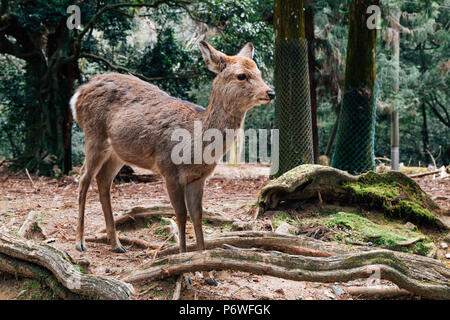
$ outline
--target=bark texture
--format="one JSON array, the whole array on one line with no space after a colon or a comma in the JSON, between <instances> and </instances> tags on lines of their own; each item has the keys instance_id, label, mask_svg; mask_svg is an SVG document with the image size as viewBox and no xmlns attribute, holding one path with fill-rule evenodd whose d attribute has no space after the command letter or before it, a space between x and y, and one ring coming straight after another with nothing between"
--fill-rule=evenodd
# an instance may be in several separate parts
<instances>
[{"instance_id":1,"label":"bark texture","mask_svg":"<svg viewBox=\"0 0 450 320\"><path fill-rule=\"evenodd\" d=\"M48 245L38 244L36 242L15 237L5 234L0 234L0 263L1 271L5 272L12 273L11 264L7 262L12 259L17 260L17 266L13 273L25 276L29 276L29 269L27 266L31 264L47 271L40 277L46 282L53 280L46 280L49 271L57 280L56 286L62 286L66 288L71 292L75 294L95 299L108 299L119 300L130 299L133 293L133 288L131 285L115 279L106 277L84 274L75 268L73 261L66 253L58 250ZM3 256L7 256L9 260L3 260Z\"/></svg>"},{"instance_id":2,"label":"bark texture","mask_svg":"<svg viewBox=\"0 0 450 320\"><path fill-rule=\"evenodd\" d=\"M390 280L401 288L430 299L450 299L450 271L444 263L436 260L424 257L386 250L359 251L354 253L338 254L328 257L315 257L296 255L291 255L274 251L269 252L252 249L213 249L213 250L190 252L162 257L150 263L145 263L122 280L129 282L135 282L162 279L172 276L180 275L187 272L219 270L235 270L299 281L326 282L344 282L378 275L382 279Z\"/></svg>"}]
</instances>

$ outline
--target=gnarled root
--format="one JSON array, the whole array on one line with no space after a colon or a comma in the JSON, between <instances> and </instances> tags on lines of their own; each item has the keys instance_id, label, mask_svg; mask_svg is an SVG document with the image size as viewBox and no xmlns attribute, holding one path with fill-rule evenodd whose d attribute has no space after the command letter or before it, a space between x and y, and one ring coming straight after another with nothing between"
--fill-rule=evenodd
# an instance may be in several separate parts
<instances>
[{"instance_id":1,"label":"gnarled root","mask_svg":"<svg viewBox=\"0 0 450 320\"><path fill-rule=\"evenodd\" d=\"M278 277L292 280L329 283L340 282L345 282L357 279L370 277L374 275L393 282L399 287L426 298L439 299L450 299L450 271L447 266L440 261L420 256L387 250L373 250L367 251L357 250L347 253L338 253L334 250L333 255L326 257L291 255L274 251L269 252L260 250L236 249L215 249L199 252L191 252L166 256L160 258L150 263L144 264L137 270L126 276L123 280L127 282L134 282L160 279L189 272L219 270L234 270ZM230 236L234 245L242 247L246 240L241 243ZM323 243L310 239L310 243L317 242L315 247L322 247ZM224 240L220 240L214 245L223 244ZM209 240L210 246L215 240ZM163 250L162 255L169 252ZM271 238L268 234L266 238ZM297 237L302 241L302 237ZM257 243L257 238L253 239Z\"/></svg>"},{"instance_id":2,"label":"gnarled root","mask_svg":"<svg viewBox=\"0 0 450 320\"><path fill-rule=\"evenodd\" d=\"M0 258L0 271L26 276L30 276L34 272L30 271L29 265L37 266L47 271L42 275L41 280L46 283L53 280L48 277L50 272L57 281L54 286L67 288L71 292L77 295L85 296L90 298L113 299L130 299L134 289L131 285L115 279L106 277L83 274L76 269L71 259L67 254L48 245L38 244L36 242L15 237L5 234L0 234L0 253L3 254ZM17 267L11 263L12 259L17 265ZM3 260L4 256L8 258Z\"/></svg>"}]
</instances>

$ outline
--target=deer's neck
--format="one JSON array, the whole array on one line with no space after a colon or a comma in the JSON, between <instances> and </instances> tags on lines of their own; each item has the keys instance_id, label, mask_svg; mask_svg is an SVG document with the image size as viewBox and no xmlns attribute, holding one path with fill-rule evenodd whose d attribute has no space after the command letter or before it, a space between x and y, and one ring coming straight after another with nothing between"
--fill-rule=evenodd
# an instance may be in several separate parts
<instances>
[{"instance_id":1,"label":"deer's neck","mask_svg":"<svg viewBox=\"0 0 450 320\"><path fill-rule=\"evenodd\" d=\"M203 118L203 130L216 129L224 133L228 129L236 130L240 127L245 115L245 112L239 110L236 105L228 105L217 90L213 89L211 95L210 102L207 108Z\"/></svg>"}]
</instances>

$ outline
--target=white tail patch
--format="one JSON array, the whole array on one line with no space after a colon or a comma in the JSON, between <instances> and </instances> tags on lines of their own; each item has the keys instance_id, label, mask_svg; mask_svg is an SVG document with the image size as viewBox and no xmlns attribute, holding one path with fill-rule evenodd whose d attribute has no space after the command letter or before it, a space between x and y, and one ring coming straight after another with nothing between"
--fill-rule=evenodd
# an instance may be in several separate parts
<instances>
[{"instance_id":1,"label":"white tail patch","mask_svg":"<svg viewBox=\"0 0 450 320\"><path fill-rule=\"evenodd\" d=\"M76 113L76 108L75 108L78 97L80 95L80 91L78 91L71 97L70 101L70 105L72 112L73 117L77 122Z\"/></svg>"}]
</instances>

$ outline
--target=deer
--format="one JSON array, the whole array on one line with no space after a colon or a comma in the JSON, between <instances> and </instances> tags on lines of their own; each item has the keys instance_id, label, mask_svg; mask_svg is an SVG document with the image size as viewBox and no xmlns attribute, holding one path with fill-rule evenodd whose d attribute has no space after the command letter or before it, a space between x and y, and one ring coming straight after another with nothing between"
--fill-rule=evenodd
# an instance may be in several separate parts
<instances>
[{"instance_id":1,"label":"deer","mask_svg":"<svg viewBox=\"0 0 450 320\"><path fill-rule=\"evenodd\" d=\"M205 250L205 246L202 227L202 205L203 191L206 179L211 175L217 163L174 164L171 160L171 150L176 142L171 140L171 135L175 129L182 128L192 132L194 121L201 121L204 130L215 129L223 132L227 129L239 129L246 112L257 105L268 105L275 97L275 92L263 81L261 73L253 59L254 47L252 43L248 43L234 56L229 56L217 50L205 41L199 41L199 47L206 67L216 74L211 92L209 104L206 109L192 103L171 96L157 87L134 76L116 73L109 73L96 76L76 90L70 101L73 117L85 134L85 160L80 173L78 195L78 222L76 234L76 250L85 251L84 223L86 195L93 178L96 179L100 201L106 225L107 240L115 253L123 253L127 251L121 244L117 235L111 205L110 189L114 178L125 164L151 170L160 174L164 180L169 198L175 213L179 236L179 253L186 252L186 219L189 212L194 228L197 250ZM225 144L219 157L224 155L230 146Z\"/></svg>"}]
</instances>

